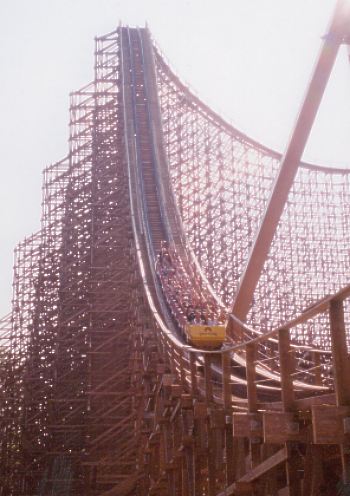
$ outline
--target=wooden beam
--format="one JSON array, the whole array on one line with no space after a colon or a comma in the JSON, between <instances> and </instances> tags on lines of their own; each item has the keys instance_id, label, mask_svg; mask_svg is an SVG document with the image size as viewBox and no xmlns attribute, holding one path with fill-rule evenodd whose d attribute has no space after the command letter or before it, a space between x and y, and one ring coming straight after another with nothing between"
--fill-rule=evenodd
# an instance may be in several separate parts
<instances>
[{"instance_id":1,"label":"wooden beam","mask_svg":"<svg viewBox=\"0 0 350 496\"><path fill-rule=\"evenodd\" d=\"M281 161L280 169L274 184L266 209L251 250L246 267L241 278L234 302L232 311L241 321L245 319L250 307L255 289L259 279L286 202L297 171L314 121L340 46L344 39L349 33L350 17L350 3L346 0L338 0L328 32L324 39L322 47L304 99L292 134L285 153Z\"/></svg>"},{"instance_id":2,"label":"wooden beam","mask_svg":"<svg viewBox=\"0 0 350 496\"><path fill-rule=\"evenodd\" d=\"M347 352L347 348L345 327L343 301L339 299L333 299L330 304L330 324L331 336L332 354L335 386L336 402L339 407L344 406L350 406L350 373L349 356ZM350 483L350 464L349 443L347 438L346 443L340 444L340 449L342 468L342 476L344 484Z\"/></svg>"},{"instance_id":3,"label":"wooden beam","mask_svg":"<svg viewBox=\"0 0 350 496\"><path fill-rule=\"evenodd\" d=\"M210 404L213 400L213 394L212 373L211 365L212 361L212 357L211 354L205 354L204 357L204 364L205 386L205 396L207 404Z\"/></svg>"},{"instance_id":4,"label":"wooden beam","mask_svg":"<svg viewBox=\"0 0 350 496\"><path fill-rule=\"evenodd\" d=\"M246 487L248 491L253 489L252 483L280 464L287 460L287 450L283 448L260 464L251 470L236 482L227 487L224 491L216 495L219 496L232 496L236 494L240 494L240 488Z\"/></svg>"},{"instance_id":5,"label":"wooden beam","mask_svg":"<svg viewBox=\"0 0 350 496\"><path fill-rule=\"evenodd\" d=\"M343 302L337 299L330 302L330 327L331 337L332 355L334 375L336 402L338 406L343 406L350 405L350 370L347 349L344 315Z\"/></svg>"},{"instance_id":6,"label":"wooden beam","mask_svg":"<svg viewBox=\"0 0 350 496\"><path fill-rule=\"evenodd\" d=\"M235 458L233 439L232 412L232 395L231 374L231 352L222 352L222 385L223 403L226 420L224 431L224 435L226 456L225 472L226 480L226 485L230 485L234 482L235 470L235 465L233 461Z\"/></svg>"},{"instance_id":7,"label":"wooden beam","mask_svg":"<svg viewBox=\"0 0 350 496\"><path fill-rule=\"evenodd\" d=\"M248 411L252 413L257 411L257 398L256 377L256 373L255 362L257 354L257 348L255 343L248 343L246 346L246 371L247 389Z\"/></svg>"},{"instance_id":8,"label":"wooden beam","mask_svg":"<svg viewBox=\"0 0 350 496\"><path fill-rule=\"evenodd\" d=\"M293 411L295 406L293 384L292 375L294 371L293 360L291 353L289 330L287 329L282 329L278 331L279 354L280 364L281 388L282 401L285 412Z\"/></svg>"}]
</instances>

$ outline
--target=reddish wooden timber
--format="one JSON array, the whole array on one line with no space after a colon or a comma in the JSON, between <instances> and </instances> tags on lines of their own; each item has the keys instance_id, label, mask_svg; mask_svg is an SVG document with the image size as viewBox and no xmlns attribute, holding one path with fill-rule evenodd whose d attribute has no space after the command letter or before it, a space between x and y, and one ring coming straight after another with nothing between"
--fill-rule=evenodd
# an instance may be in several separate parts
<instances>
[{"instance_id":1,"label":"reddish wooden timber","mask_svg":"<svg viewBox=\"0 0 350 496\"><path fill-rule=\"evenodd\" d=\"M281 384L281 390L282 400L283 406L285 411L293 411L295 404L292 375L294 371L294 367L292 354L292 350L290 346L290 338L288 329L281 329L278 333L279 355L280 364Z\"/></svg>"},{"instance_id":2,"label":"reddish wooden timber","mask_svg":"<svg viewBox=\"0 0 350 496\"><path fill-rule=\"evenodd\" d=\"M334 375L336 400L338 406L346 406L350 407L350 370L349 355L347 351L347 347L345 329L343 301L339 299L333 299L330 304L330 325L332 348L332 354ZM350 483L350 436L348 432L344 435L344 439L340 446L342 467L342 477L345 484ZM343 420L343 429L344 427L344 418Z\"/></svg>"},{"instance_id":3,"label":"reddish wooden timber","mask_svg":"<svg viewBox=\"0 0 350 496\"><path fill-rule=\"evenodd\" d=\"M286 210L289 221L276 232L276 244L289 253L291 238L297 238L295 249L280 266L276 262L281 259L271 250L274 271L265 271L252 312L251 327L230 314L233 333L220 350L200 350L185 344L183 332L184 311L169 302L183 298L221 308L220 319L225 311L211 284L227 303L237 291L237 276L242 272L247 246L254 245L254 233L271 190L280 157L228 126L181 85L154 48L147 30L122 27L96 43L96 81L73 98L70 159L55 169L53 201L44 203L44 231L26 242L16 267L16 285L27 270L31 281L16 287L16 301L20 308L0 328L0 345L9 340L7 326L13 327L10 336L14 362L1 371L0 427L6 438L1 444L0 484L0 493L18 495L51 494L69 487L70 496L111 494L140 496L295 495L319 495L326 485L349 481L349 368L342 304L348 310L350 286L313 304L313 298L332 292L347 275L343 242L325 248L335 228L348 235L348 216L336 212L349 197L350 173L343 170L331 171L305 164L297 181ZM161 280L155 268L166 243L179 264L172 268L183 272L184 292ZM321 246L322 262L310 258L318 273L299 278L308 257L309 246ZM300 217L318 213L312 226L322 235L309 236ZM282 315L301 308L305 297L306 310L282 325ZM316 274L322 284L311 288L311 281ZM268 332L272 322L279 322L278 327ZM46 197L53 191L45 185Z\"/></svg>"},{"instance_id":4,"label":"reddish wooden timber","mask_svg":"<svg viewBox=\"0 0 350 496\"><path fill-rule=\"evenodd\" d=\"M255 412L257 408L257 390L255 381L256 377L255 363L257 356L257 351L255 343L250 343L246 345L246 370L247 390L248 408L249 412Z\"/></svg>"},{"instance_id":5,"label":"reddish wooden timber","mask_svg":"<svg viewBox=\"0 0 350 496\"><path fill-rule=\"evenodd\" d=\"M292 412L263 412L263 427L264 441L267 443L278 444L282 444L288 441L306 441L306 434L300 428L299 423L296 418L296 414Z\"/></svg>"},{"instance_id":6,"label":"reddish wooden timber","mask_svg":"<svg viewBox=\"0 0 350 496\"><path fill-rule=\"evenodd\" d=\"M341 444L345 442L349 443L350 439L350 432L344 433L344 420L350 418L350 406L313 405L312 409L313 442L316 444Z\"/></svg>"},{"instance_id":7,"label":"reddish wooden timber","mask_svg":"<svg viewBox=\"0 0 350 496\"><path fill-rule=\"evenodd\" d=\"M236 482L226 488L224 492L218 493L217 496L232 496L236 494L240 494L239 490L240 491L246 490L249 495L253 488L252 483L282 463L286 461L287 457L287 453L284 447L259 465L253 469L249 471L241 478Z\"/></svg>"},{"instance_id":8,"label":"reddish wooden timber","mask_svg":"<svg viewBox=\"0 0 350 496\"><path fill-rule=\"evenodd\" d=\"M234 462L233 464L234 456L233 429L232 422L232 388L230 383L231 375L231 358L229 353L222 353L222 377L223 403L226 420L224 429L226 461L226 485L232 484L234 480L235 471Z\"/></svg>"},{"instance_id":9,"label":"reddish wooden timber","mask_svg":"<svg viewBox=\"0 0 350 496\"><path fill-rule=\"evenodd\" d=\"M350 374L349 356L347 352L343 303L340 299L333 299L330 303L330 325L332 348L332 358L334 370L334 376L336 397L337 405L345 406L346 405L350 405L350 384L349 380Z\"/></svg>"},{"instance_id":10,"label":"reddish wooden timber","mask_svg":"<svg viewBox=\"0 0 350 496\"><path fill-rule=\"evenodd\" d=\"M191 392L194 397L197 393L197 383L196 366L196 362L197 358L195 353L191 352L190 355L190 366L191 386Z\"/></svg>"},{"instance_id":11,"label":"reddish wooden timber","mask_svg":"<svg viewBox=\"0 0 350 496\"><path fill-rule=\"evenodd\" d=\"M212 401L213 399L213 395L212 374L212 359L210 354L205 354L204 357L204 370L205 384L206 400L209 405Z\"/></svg>"},{"instance_id":12,"label":"reddish wooden timber","mask_svg":"<svg viewBox=\"0 0 350 496\"><path fill-rule=\"evenodd\" d=\"M233 434L235 437L252 438L263 437L263 415L260 411L259 413L234 413L232 419L233 417Z\"/></svg>"},{"instance_id":13,"label":"reddish wooden timber","mask_svg":"<svg viewBox=\"0 0 350 496\"><path fill-rule=\"evenodd\" d=\"M251 412L256 412L257 408L257 399L256 376L256 372L255 363L257 356L257 348L255 343L248 343L246 346L246 371L247 389L248 411ZM250 458L250 468L253 468L260 463L260 445L261 437L256 437L250 436L249 442Z\"/></svg>"},{"instance_id":14,"label":"reddish wooden timber","mask_svg":"<svg viewBox=\"0 0 350 496\"><path fill-rule=\"evenodd\" d=\"M349 36L350 4L345 0L338 0L334 12L332 19L309 84L292 134L286 150L281 162L280 169L261 222L235 297L232 312L242 320L246 318L253 296L258 281L287 199L291 187L302 157L316 115L340 46L344 39Z\"/></svg>"},{"instance_id":15,"label":"reddish wooden timber","mask_svg":"<svg viewBox=\"0 0 350 496\"><path fill-rule=\"evenodd\" d=\"M238 495L236 496L245 495L251 495L254 488L252 484L249 482L242 481L238 481L231 485L223 492L218 493L217 496L227 496Z\"/></svg>"}]
</instances>

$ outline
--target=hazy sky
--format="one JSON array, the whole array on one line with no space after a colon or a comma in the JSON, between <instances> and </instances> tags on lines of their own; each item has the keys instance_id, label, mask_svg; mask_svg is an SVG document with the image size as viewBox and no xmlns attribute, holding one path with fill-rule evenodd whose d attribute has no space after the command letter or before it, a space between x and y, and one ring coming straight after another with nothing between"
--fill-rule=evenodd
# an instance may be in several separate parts
<instances>
[{"instance_id":1,"label":"hazy sky","mask_svg":"<svg viewBox=\"0 0 350 496\"><path fill-rule=\"evenodd\" d=\"M67 152L69 94L93 79L94 36L112 31L120 22L142 26L147 22L157 42L182 80L189 83L201 98L241 130L267 145L283 151L287 141L334 5L334 0L31 0L0 0L0 147L1 151L0 214L0 293L0 315L4 315L10 308L13 255L13 248L18 241L39 229L40 220L42 168L64 157ZM313 161L347 166L349 162L350 97L350 69L345 50L342 48L304 157Z\"/></svg>"}]
</instances>

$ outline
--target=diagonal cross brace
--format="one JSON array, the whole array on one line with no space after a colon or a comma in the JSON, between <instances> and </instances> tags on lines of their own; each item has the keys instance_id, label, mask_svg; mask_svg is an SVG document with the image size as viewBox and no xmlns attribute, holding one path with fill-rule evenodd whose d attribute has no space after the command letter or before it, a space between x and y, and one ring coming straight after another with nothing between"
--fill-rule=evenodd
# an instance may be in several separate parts
<instances>
[{"instance_id":1,"label":"diagonal cross brace","mask_svg":"<svg viewBox=\"0 0 350 496\"><path fill-rule=\"evenodd\" d=\"M269 200L255 239L234 300L232 312L241 320L245 319L250 307L255 289L257 285L275 233L296 174L314 121L337 55L339 47L348 37L350 33L350 0L338 0L334 12L327 35L324 38L322 46L293 131L285 153L281 161L279 172L275 180Z\"/></svg>"}]
</instances>

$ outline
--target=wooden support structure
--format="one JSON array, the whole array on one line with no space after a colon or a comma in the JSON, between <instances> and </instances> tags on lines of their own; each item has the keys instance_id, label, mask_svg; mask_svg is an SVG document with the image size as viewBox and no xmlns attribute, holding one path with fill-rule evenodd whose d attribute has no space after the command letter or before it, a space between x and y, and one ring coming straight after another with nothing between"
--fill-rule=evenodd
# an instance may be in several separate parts
<instances>
[{"instance_id":1,"label":"wooden support structure","mask_svg":"<svg viewBox=\"0 0 350 496\"><path fill-rule=\"evenodd\" d=\"M347 351L347 346L345 328L343 301L339 299L335 299L330 302L330 327L332 346L332 354L335 388L336 402L338 407L350 407L350 369L349 354ZM344 484L350 484L350 413L348 409L346 414L342 416L343 424L343 441L340 445L342 466L342 474Z\"/></svg>"},{"instance_id":2,"label":"wooden support structure","mask_svg":"<svg viewBox=\"0 0 350 496\"><path fill-rule=\"evenodd\" d=\"M298 298L305 298L307 308L291 320L262 333L265 327L280 320L288 301L289 275L296 277L304 266L304 257L290 256L284 273L278 266L272 276L266 276L264 297L271 293L275 299L260 298L250 327L237 317L246 313L291 186L308 135L340 43L348 40L350 7L339 1L299 118L273 187L279 155L251 140L228 125L190 93L174 75L152 43L148 30L122 26L96 41L96 80L72 97L70 157L45 171L43 230L24 242L17 252L14 314L0 322L0 430L0 494L22 496L60 493L71 496L219 496L238 495L261 496L333 496L338 487L350 484L350 407L349 316L350 286L338 291L325 275L334 274L333 255L345 278L344 248L325 251L324 286L332 294L310 305L312 291L301 277ZM327 211L328 198L319 201L319 222L331 212L326 239L340 218L346 237L350 227L347 215L334 213L346 198L350 202L350 172L326 172L308 164L303 170L309 181L296 192L304 199L302 214L320 177L319 197L327 190L336 203ZM201 314L208 349L193 348L186 329L190 321L177 299L201 301L216 309L219 323L227 310L213 291L214 286L227 302L237 290L234 314L228 315L230 334L220 348L210 340L209 315ZM163 281L157 268L165 244L171 245L179 265L166 267ZM304 247L307 224L286 227L280 239L284 251L299 231ZM186 291L173 285L169 273L182 273ZM274 297L273 277L280 281L280 293ZM247 247L252 245L252 255L243 271ZM263 210L269 188L271 194L264 217ZM244 272L241 285L237 289L238 272ZM316 236L311 241L323 246L323 240ZM261 222L255 241L253 227ZM238 197L237 208L232 208L232 198ZM296 301L295 308L302 308L303 299ZM295 201L296 217L302 217Z\"/></svg>"},{"instance_id":3,"label":"wooden support structure","mask_svg":"<svg viewBox=\"0 0 350 496\"><path fill-rule=\"evenodd\" d=\"M336 58L340 45L349 39L350 5L347 0L338 0L334 12L327 34L324 38L323 44L303 101L289 142L281 162L279 171L274 183L272 191L261 222L235 297L232 312L242 320L246 318L253 296L279 222L297 171L310 133Z\"/></svg>"}]
</instances>

